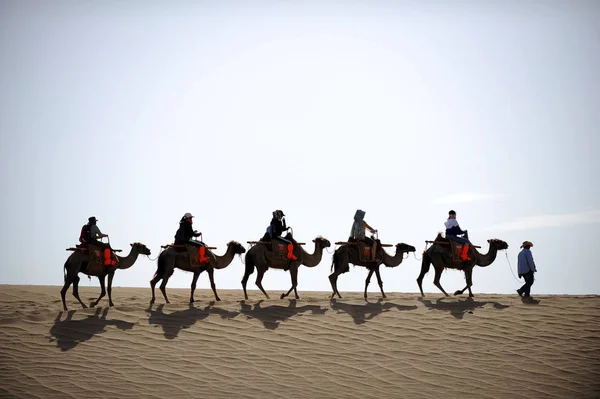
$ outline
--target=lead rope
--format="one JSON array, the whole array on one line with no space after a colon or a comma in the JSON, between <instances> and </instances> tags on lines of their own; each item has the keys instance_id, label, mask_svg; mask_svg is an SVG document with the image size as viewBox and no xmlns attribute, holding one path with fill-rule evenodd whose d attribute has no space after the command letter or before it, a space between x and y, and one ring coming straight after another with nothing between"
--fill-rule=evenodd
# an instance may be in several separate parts
<instances>
[{"instance_id":1,"label":"lead rope","mask_svg":"<svg viewBox=\"0 0 600 399\"><path fill-rule=\"evenodd\" d=\"M153 259L148 255L146 255L148 259L152 262L155 262L158 258L162 252L162 251L156 256L157 257Z\"/></svg>"},{"instance_id":2,"label":"lead rope","mask_svg":"<svg viewBox=\"0 0 600 399\"><path fill-rule=\"evenodd\" d=\"M513 271L512 266L508 257L507 251L505 249L505 253L509 268L513 277L517 282L521 283L522 282L518 280Z\"/></svg>"}]
</instances>

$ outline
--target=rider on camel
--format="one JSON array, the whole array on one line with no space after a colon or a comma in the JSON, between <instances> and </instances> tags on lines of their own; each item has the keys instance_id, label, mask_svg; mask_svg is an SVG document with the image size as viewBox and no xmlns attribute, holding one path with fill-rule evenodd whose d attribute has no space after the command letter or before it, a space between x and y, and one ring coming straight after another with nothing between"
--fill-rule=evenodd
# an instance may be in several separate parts
<instances>
[{"instance_id":1,"label":"rider on camel","mask_svg":"<svg viewBox=\"0 0 600 399\"><path fill-rule=\"evenodd\" d=\"M210 259L206 255L206 246L202 241L190 240L194 237L198 237L202 234L196 230L192 229L193 220L194 216L189 212L184 214L179 223L179 227L175 235L175 240L174 245L190 245L194 246L199 247L199 259L200 263L207 263Z\"/></svg>"},{"instance_id":2,"label":"rider on camel","mask_svg":"<svg viewBox=\"0 0 600 399\"><path fill-rule=\"evenodd\" d=\"M467 230L462 230L459 225L458 221L456 219L456 212L450 209L448 218L445 224L446 229L445 234L447 239L463 244L462 250L461 257L463 261L468 261L472 259L468 255L469 245L470 243L468 238L468 234Z\"/></svg>"},{"instance_id":3,"label":"rider on camel","mask_svg":"<svg viewBox=\"0 0 600 399\"><path fill-rule=\"evenodd\" d=\"M350 238L351 240L362 241L366 243L371 246L372 261L379 261L376 257L377 242L374 240L366 236L366 228L372 233L377 233L377 230L371 227L364 219L366 212L359 209L356 212L354 216L354 220L351 231Z\"/></svg>"},{"instance_id":4,"label":"rider on camel","mask_svg":"<svg viewBox=\"0 0 600 399\"><path fill-rule=\"evenodd\" d=\"M289 260L297 260L297 257L293 253L294 246L292 241L282 237L281 235L288 230L285 219L285 215L282 210L277 210L272 213L272 218L269 226L267 230L271 239L276 238L287 243L287 251L288 249L287 258Z\"/></svg>"},{"instance_id":5,"label":"rider on camel","mask_svg":"<svg viewBox=\"0 0 600 399\"><path fill-rule=\"evenodd\" d=\"M88 218L88 223L83 226L79 241L83 244L91 244L95 246L99 247L103 250L104 262L104 266L114 266L116 263L116 261L112 259L111 249L109 244L104 242L100 241L101 238L108 237L108 235L102 233L97 225L97 220L95 216L93 216Z\"/></svg>"}]
</instances>

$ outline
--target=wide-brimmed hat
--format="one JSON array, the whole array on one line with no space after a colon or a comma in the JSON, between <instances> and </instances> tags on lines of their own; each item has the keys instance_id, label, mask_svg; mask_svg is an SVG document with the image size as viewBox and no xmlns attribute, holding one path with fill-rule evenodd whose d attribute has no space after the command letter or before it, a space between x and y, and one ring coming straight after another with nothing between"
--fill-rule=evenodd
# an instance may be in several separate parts
<instances>
[{"instance_id":1,"label":"wide-brimmed hat","mask_svg":"<svg viewBox=\"0 0 600 399\"><path fill-rule=\"evenodd\" d=\"M196 217L194 216L190 213L189 212L184 214L184 218L192 218Z\"/></svg>"},{"instance_id":2,"label":"wide-brimmed hat","mask_svg":"<svg viewBox=\"0 0 600 399\"><path fill-rule=\"evenodd\" d=\"M98 221L95 216L91 216L93 217L89 217L88 220L90 222L96 222Z\"/></svg>"},{"instance_id":3,"label":"wide-brimmed hat","mask_svg":"<svg viewBox=\"0 0 600 399\"><path fill-rule=\"evenodd\" d=\"M533 243L529 241L524 241L522 244L521 248L526 247L526 246L533 247Z\"/></svg>"}]
</instances>

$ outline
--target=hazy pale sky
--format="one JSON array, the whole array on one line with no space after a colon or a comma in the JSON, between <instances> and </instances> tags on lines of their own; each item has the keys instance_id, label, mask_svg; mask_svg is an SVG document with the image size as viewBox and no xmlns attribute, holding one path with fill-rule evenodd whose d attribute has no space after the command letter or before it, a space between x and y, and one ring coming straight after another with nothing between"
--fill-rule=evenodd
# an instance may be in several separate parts
<instances>
[{"instance_id":1,"label":"hazy pale sky","mask_svg":"<svg viewBox=\"0 0 600 399\"><path fill-rule=\"evenodd\" d=\"M471 240L487 251L487 238L501 238L509 243L508 255L514 270L521 241L530 240L539 272L532 293L599 294L600 266L593 255L600 218L599 151L600 145L600 1L316 1L298 2L238 1L0 1L0 6L0 145L1 181L0 248L2 255L0 284L63 284L63 265L89 216L97 216L101 230L110 235L113 246L128 251L130 242L143 241L157 255L161 244L172 242L180 218L186 211L196 215L194 226L221 255L230 239L244 242L261 238L274 209L282 209L298 240L309 242L322 234L332 242L347 239L357 207L366 211L366 221L379 230L383 243L405 242L415 246L419 257L427 241L443 230L449 208L457 210L460 226L469 230ZM523 283L514 280L503 251L490 267L474 269L474 293L511 293ZM382 270L385 291L416 292L420 263L412 256L396 268ZM328 276L333 255L326 253L319 267L299 271L299 291L330 290ZM116 272L115 286L147 286L157 265L143 256L131 269ZM244 266L237 257L231 265L215 274L217 288L240 289ZM339 278L339 291L363 290L367 270L357 267ZM289 289L289 274L271 269L262 283L268 291ZM447 271L441 281L447 292L464 287L463 273ZM177 270L168 287L189 287L193 275ZM432 271L425 277L424 290L437 293ZM82 285L98 286L97 280L82 277ZM209 288L207 275L201 276L198 287Z\"/></svg>"}]
</instances>

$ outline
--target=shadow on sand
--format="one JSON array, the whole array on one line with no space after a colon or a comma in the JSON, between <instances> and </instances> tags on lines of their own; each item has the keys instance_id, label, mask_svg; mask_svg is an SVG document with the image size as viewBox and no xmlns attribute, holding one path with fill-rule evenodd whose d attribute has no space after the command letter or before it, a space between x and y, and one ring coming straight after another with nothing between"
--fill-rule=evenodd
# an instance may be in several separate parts
<instances>
[{"instance_id":1,"label":"shadow on sand","mask_svg":"<svg viewBox=\"0 0 600 399\"><path fill-rule=\"evenodd\" d=\"M279 327L281 321L285 321L291 317L297 315L301 316L303 313L310 312L313 314L322 315L329 309L316 305L306 305L298 307L296 299L290 299L288 306L271 305L263 308L261 304L265 301L261 300L253 305L246 304L245 301L241 301L241 308L240 313L245 315L250 318L254 318L260 320L265 328L268 329L273 330Z\"/></svg>"},{"instance_id":2,"label":"shadow on sand","mask_svg":"<svg viewBox=\"0 0 600 399\"><path fill-rule=\"evenodd\" d=\"M492 304L495 309L501 310L509 307L509 305L504 305L494 301L477 301L472 298L468 297L469 298L456 300L452 299L448 301L445 300L449 298L442 298L438 299L434 302L421 298L418 300L431 310L437 310L450 312L456 319L463 319L465 313L473 313L473 310L484 307L485 305Z\"/></svg>"},{"instance_id":3,"label":"shadow on sand","mask_svg":"<svg viewBox=\"0 0 600 399\"><path fill-rule=\"evenodd\" d=\"M532 297L521 297L521 300L523 304L532 305L537 305L541 302L539 301L541 300L535 299Z\"/></svg>"},{"instance_id":4,"label":"shadow on sand","mask_svg":"<svg viewBox=\"0 0 600 399\"><path fill-rule=\"evenodd\" d=\"M181 330L189 328L198 321L206 318L213 313L224 319L231 319L237 316L239 312L226 310L221 308L214 307L215 302L211 301L205 308L197 308L191 303L187 309L175 311L168 313L163 313L164 304L159 305L154 311L151 306L145 311L149 315L148 320L149 325L161 325L165 338L169 339L173 339L177 337Z\"/></svg>"},{"instance_id":5,"label":"shadow on sand","mask_svg":"<svg viewBox=\"0 0 600 399\"><path fill-rule=\"evenodd\" d=\"M367 321L371 320L382 313L395 309L401 311L417 310L418 306L416 305L408 306L395 304L391 302L383 302L383 298L379 298L376 302L368 302L361 305L339 302L335 299L330 299L330 304L331 308L339 313L347 313L352 317L355 324L363 324Z\"/></svg>"},{"instance_id":6,"label":"shadow on sand","mask_svg":"<svg viewBox=\"0 0 600 399\"><path fill-rule=\"evenodd\" d=\"M87 341L96 335L101 333L106 332L105 326L114 326L122 330L127 330L132 329L135 323L119 320L112 319L107 320L106 317L110 308L97 308L94 315L88 315L84 319L76 320L71 319L77 310L73 310L66 312L62 311L58 314L50 331L50 342L56 342L57 347L61 348L62 352L72 349L80 343ZM61 320L64 313L67 313L65 320Z\"/></svg>"}]
</instances>

